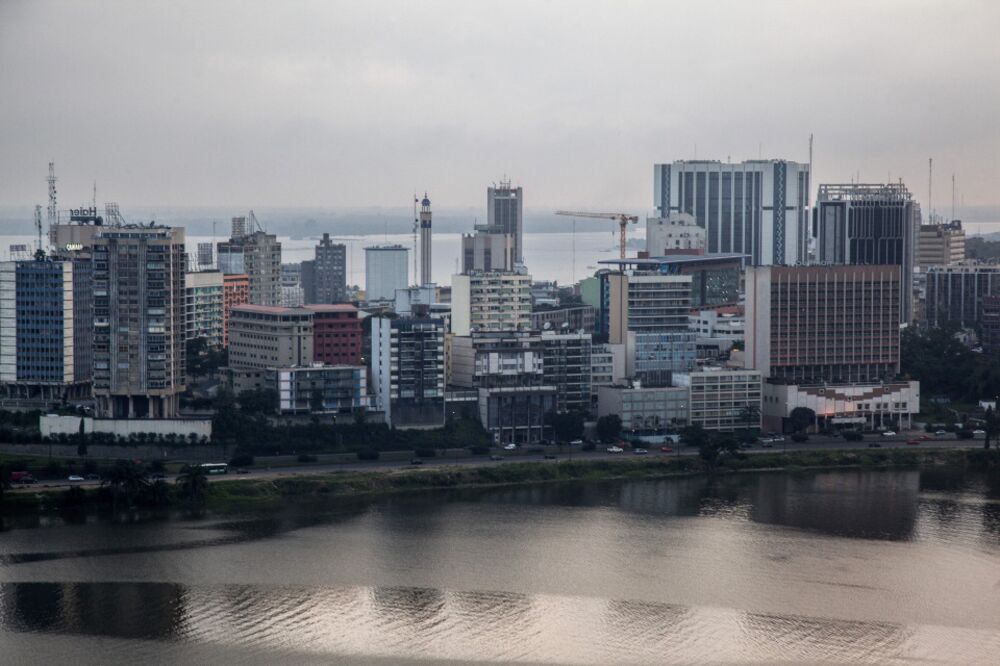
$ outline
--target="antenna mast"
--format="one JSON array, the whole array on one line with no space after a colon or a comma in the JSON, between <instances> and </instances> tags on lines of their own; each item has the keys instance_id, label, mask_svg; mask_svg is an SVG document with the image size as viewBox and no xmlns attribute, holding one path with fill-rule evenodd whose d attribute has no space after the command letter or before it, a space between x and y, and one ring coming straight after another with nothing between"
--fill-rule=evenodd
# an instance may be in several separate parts
<instances>
[{"instance_id":1,"label":"antenna mast","mask_svg":"<svg viewBox=\"0 0 1000 666\"><path fill-rule=\"evenodd\" d=\"M933 158L929 158L928 190L928 207L929 209L930 223L934 223L934 217L932 199L933 170Z\"/></svg>"},{"instance_id":2,"label":"antenna mast","mask_svg":"<svg viewBox=\"0 0 1000 666\"><path fill-rule=\"evenodd\" d=\"M48 223L50 227L57 223L57 196L56 183L57 179L55 175L54 166L54 162L48 162L48 168L49 172L47 180L48 184Z\"/></svg>"},{"instance_id":3,"label":"antenna mast","mask_svg":"<svg viewBox=\"0 0 1000 666\"><path fill-rule=\"evenodd\" d=\"M413 239L413 260L414 280L416 283L419 279L418 258L418 221L417 208L418 198L416 192L414 192L413 199L413 208L414 212L413 217L413 225L412 229Z\"/></svg>"},{"instance_id":4,"label":"antenna mast","mask_svg":"<svg viewBox=\"0 0 1000 666\"><path fill-rule=\"evenodd\" d=\"M43 243L42 211L42 205L35 205L34 219L38 241L37 253L44 252Z\"/></svg>"},{"instance_id":5,"label":"antenna mast","mask_svg":"<svg viewBox=\"0 0 1000 666\"><path fill-rule=\"evenodd\" d=\"M956 218L956 211L955 180L955 175L956 174L952 173L951 182L952 180L952 194L951 215L951 219L953 222Z\"/></svg>"},{"instance_id":6,"label":"antenna mast","mask_svg":"<svg viewBox=\"0 0 1000 666\"><path fill-rule=\"evenodd\" d=\"M806 195L806 207L809 208L811 203L811 187L813 176L813 135L812 132L809 136L809 166L808 183Z\"/></svg>"}]
</instances>

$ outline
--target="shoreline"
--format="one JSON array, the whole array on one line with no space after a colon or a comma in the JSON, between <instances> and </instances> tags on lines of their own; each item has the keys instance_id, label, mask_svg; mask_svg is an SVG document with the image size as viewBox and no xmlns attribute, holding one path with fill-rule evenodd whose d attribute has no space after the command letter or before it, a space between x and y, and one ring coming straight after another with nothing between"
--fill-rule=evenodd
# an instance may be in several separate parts
<instances>
[{"instance_id":1,"label":"shoreline","mask_svg":"<svg viewBox=\"0 0 1000 666\"><path fill-rule=\"evenodd\" d=\"M462 466L443 465L428 469L399 468L373 471L331 470L327 473L295 475L266 479L225 478L212 480L208 485L204 500L196 505L199 509L229 511L273 505L283 502L322 499L353 500L415 491L490 488L570 482L599 482L677 478L685 477L777 472L806 473L837 470L959 466L972 470L1000 470L1000 451L979 449L919 449L830 450L758 454L727 459L713 469L697 456L661 458L633 458L547 462L510 462L502 465ZM111 507L107 489L84 489L79 487L68 490L45 490L4 494L1 513L9 515L46 514ZM193 508L175 485L165 485L155 504L138 502L136 508Z\"/></svg>"}]
</instances>

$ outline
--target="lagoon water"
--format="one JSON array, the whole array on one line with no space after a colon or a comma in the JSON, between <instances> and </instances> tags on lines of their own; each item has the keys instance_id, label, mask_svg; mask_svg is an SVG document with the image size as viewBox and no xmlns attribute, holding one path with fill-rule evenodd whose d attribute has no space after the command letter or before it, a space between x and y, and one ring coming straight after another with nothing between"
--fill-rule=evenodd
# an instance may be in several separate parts
<instances>
[{"instance_id":1,"label":"lagoon water","mask_svg":"<svg viewBox=\"0 0 1000 666\"><path fill-rule=\"evenodd\" d=\"M4 663L494 663L902 663L996 664L1000 658L1000 482L949 470L741 475L713 481L704 478L526 487L397 495L367 502L299 504L243 515L141 517L130 521L98 517L17 521L0 535L0 643Z\"/></svg>"}]
</instances>

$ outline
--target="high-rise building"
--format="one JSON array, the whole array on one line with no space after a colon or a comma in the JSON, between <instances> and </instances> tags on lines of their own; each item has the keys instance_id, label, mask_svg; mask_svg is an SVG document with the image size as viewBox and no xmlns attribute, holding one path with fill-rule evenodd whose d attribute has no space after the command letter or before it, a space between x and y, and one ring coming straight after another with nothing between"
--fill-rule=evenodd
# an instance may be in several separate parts
<instances>
[{"instance_id":1,"label":"high-rise building","mask_svg":"<svg viewBox=\"0 0 1000 666\"><path fill-rule=\"evenodd\" d=\"M745 364L748 369L760 370L767 378L795 383L876 382L890 380L898 373L900 358L900 272L898 266L807 266L803 267L757 267L746 270L746 341Z\"/></svg>"},{"instance_id":2,"label":"high-rise building","mask_svg":"<svg viewBox=\"0 0 1000 666\"><path fill-rule=\"evenodd\" d=\"M347 250L344 244L333 243L328 233L324 233L322 238L315 248L315 260L302 263L302 285L306 304L325 304L342 303L347 300L346 281L346 272Z\"/></svg>"},{"instance_id":3,"label":"high-rise building","mask_svg":"<svg viewBox=\"0 0 1000 666\"><path fill-rule=\"evenodd\" d=\"M452 305L451 329L453 334L461 336L468 335L473 331L503 331L524 330L530 327L532 303L531 294L531 276L525 274L493 272L453 276L451 301Z\"/></svg>"},{"instance_id":4,"label":"high-rise building","mask_svg":"<svg viewBox=\"0 0 1000 666\"><path fill-rule=\"evenodd\" d=\"M268 369L309 366L313 364L313 311L303 308L293 308L247 304L234 307L230 313L228 361L235 393L269 387Z\"/></svg>"},{"instance_id":5,"label":"high-rise building","mask_svg":"<svg viewBox=\"0 0 1000 666\"><path fill-rule=\"evenodd\" d=\"M513 248L512 253L514 264L523 264L523 192L521 187L512 188L509 180L501 180L500 184L488 188L487 205L488 227L489 233L506 234L511 236Z\"/></svg>"},{"instance_id":6,"label":"high-rise building","mask_svg":"<svg viewBox=\"0 0 1000 666\"><path fill-rule=\"evenodd\" d=\"M183 229L158 226L125 225L104 228L95 239L93 248L94 346L93 386L99 415L114 418L163 418L176 416L179 408L178 395L184 390L185 318L185 246Z\"/></svg>"},{"instance_id":7,"label":"high-rise building","mask_svg":"<svg viewBox=\"0 0 1000 666\"><path fill-rule=\"evenodd\" d=\"M925 270L932 266L951 265L961 263L965 258L965 234L960 220L954 220L948 223L936 224L924 224L919 227L918 257L917 262L918 267Z\"/></svg>"},{"instance_id":8,"label":"high-rise building","mask_svg":"<svg viewBox=\"0 0 1000 666\"><path fill-rule=\"evenodd\" d=\"M988 297L1000 295L1000 265L969 262L955 265L937 266L930 266L926 273L926 296L924 306L924 316L928 326L935 327L953 326L959 328L974 328L982 320L984 300Z\"/></svg>"},{"instance_id":9,"label":"high-rise building","mask_svg":"<svg viewBox=\"0 0 1000 666\"><path fill-rule=\"evenodd\" d=\"M53 405L89 397L91 370L89 364L80 364L77 353L90 354L92 331L85 331L82 336L75 325L76 297L79 290L77 283L81 277L88 278L90 272L77 276L74 261L53 259L0 262L0 397L9 405L47 409ZM89 278L85 288L90 291Z\"/></svg>"},{"instance_id":10,"label":"high-rise building","mask_svg":"<svg viewBox=\"0 0 1000 666\"><path fill-rule=\"evenodd\" d=\"M430 318L396 318L373 317L371 332L371 356L370 360L375 408L385 413L385 422L394 428L439 428L445 423L445 376L446 365L444 349L445 328L443 320Z\"/></svg>"},{"instance_id":11,"label":"high-rise building","mask_svg":"<svg viewBox=\"0 0 1000 666\"><path fill-rule=\"evenodd\" d=\"M408 285L408 249L401 245L385 245L365 248L366 300L372 302L394 300L396 289L405 289Z\"/></svg>"},{"instance_id":12,"label":"high-rise building","mask_svg":"<svg viewBox=\"0 0 1000 666\"><path fill-rule=\"evenodd\" d=\"M200 338L205 339L208 345L215 348L221 348L223 344L224 300L224 289L223 274L218 271L203 271L185 274L185 341Z\"/></svg>"},{"instance_id":13,"label":"high-rise building","mask_svg":"<svg viewBox=\"0 0 1000 666\"><path fill-rule=\"evenodd\" d=\"M214 246L212 242L199 242L197 245L197 263L199 271L207 271L215 268Z\"/></svg>"},{"instance_id":14,"label":"high-rise building","mask_svg":"<svg viewBox=\"0 0 1000 666\"><path fill-rule=\"evenodd\" d=\"M556 387L556 397L555 412L588 412L590 408L592 389L592 368L591 364L592 336L590 332L572 332L542 331L541 336L543 355L543 383Z\"/></svg>"},{"instance_id":15,"label":"high-rise building","mask_svg":"<svg viewBox=\"0 0 1000 666\"><path fill-rule=\"evenodd\" d=\"M358 310L354 305L346 303L324 304L306 305L305 308L313 313L313 361L329 365L356 365L362 362L362 326Z\"/></svg>"},{"instance_id":16,"label":"high-rise building","mask_svg":"<svg viewBox=\"0 0 1000 666\"><path fill-rule=\"evenodd\" d=\"M678 253L693 254L704 253L706 246L706 230L698 225L693 215L686 213L671 213L665 217L648 217L646 221L646 250L649 256L654 257Z\"/></svg>"},{"instance_id":17,"label":"high-rise building","mask_svg":"<svg viewBox=\"0 0 1000 666\"><path fill-rule=\"evenodd\" d=\"M478 231L474 234L462 234L462 273L467 274L475 272L510 272L515 268L513 259L514 245L512 235L504 233L491 233L484 231Z\"/></svg>"},{"instance_id":18,"label":"high-rise building","mask_svg":"<svg viewBox=\"0 0 1000 666\"><path fill-rule=\"evenodd\" d=\"M906 188L902 183L890 184L868 184L820 185L815 214L818 262L824 264L869 265L895 265L901 267L901 316L904 323L912 321L913 303L913 276L916 259L917 234L920 221L919 208Z\"/></svg>"},{"instance_id":19,"label":"high-rise building","mask_svg":"<svg viewBox=\"0 0 1000 666\"><path fill-rule=\"evenodd\" d=\"M432 277L432 213L430 207L431 203L425 191L424 199L421 202L421 209L419 215L420 241L420 266L419 285L429 284L433 282Z\"/></svg>"},{"instance_id":20,"label":"high-rise building","mask_svg":"<svg viewBox=\"0 0 1000 666\"><path fill-rule=\"evenodd\" d=\"M218 269L226 274L247 274L249 281L249 296L251 304L278 306L281 301L281 244L273 234L269 234L260 229L252 230L248 227L246 218L233 218L233 230L231 240L219 242L217 246L217 255Z\"/></svg>"},{"instance_id":21,"label":"high-rise building","mask_svg":"<svg viewBox=\"0 0 1000 666\"><path fill-rule=\"evenodd\" d=\"M245 274L223 274L223 335L222 339L223 347L228 347L228 338L229 322L232 309L237 306L249 303L249 277Z\"/></svg>"},{"instance_id":22,"label":"high-rise building","mask_svg":"<svg viewBox=\"0 0 1000 666\"><path fill-rule=\"evenodd\" d=\"M701 160L681 161L654 165L654 204L661 218L676 213L686 213L694 216L697 226L706 230L706 251L710 253L737 253L749 255L751 265L792 265L806 262L809 236L807 214L810 186L808 165L784 160L751 160L735 163Z\"/></svg>"}]
</instances>

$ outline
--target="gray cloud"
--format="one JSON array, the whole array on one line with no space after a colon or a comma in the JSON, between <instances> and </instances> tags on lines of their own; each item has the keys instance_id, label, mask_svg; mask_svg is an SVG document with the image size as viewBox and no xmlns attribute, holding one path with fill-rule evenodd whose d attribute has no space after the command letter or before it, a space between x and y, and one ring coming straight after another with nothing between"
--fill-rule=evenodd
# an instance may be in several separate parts
<instances>
[{"instance_id":1,"label":"gray cloud","mask_svg":"<svg viewBox=\"0 0 1000 666\"><path fill-rule=\"evenodd\" d=\"M410 191L429 189L443 206L482 205L485 184L506 173L525 186L530 206L650 207L652 163L691 156L740 159L764 155L806 160L808 133L816 133L816 181L873 180L902 177L920 198L926 197L926 159L934 155L942 203L953 171L966 205L996 205L1000 164L1000 54L994 34L1000 22L1000 5L992 2L505 2L314 2L36 2L0 0L0 203L25 204L44 200L45 162L56 159L65 201L87 200L92 178L110 198L133 204L215 205L406 205Z\"/></svg>"}]
</instances>

